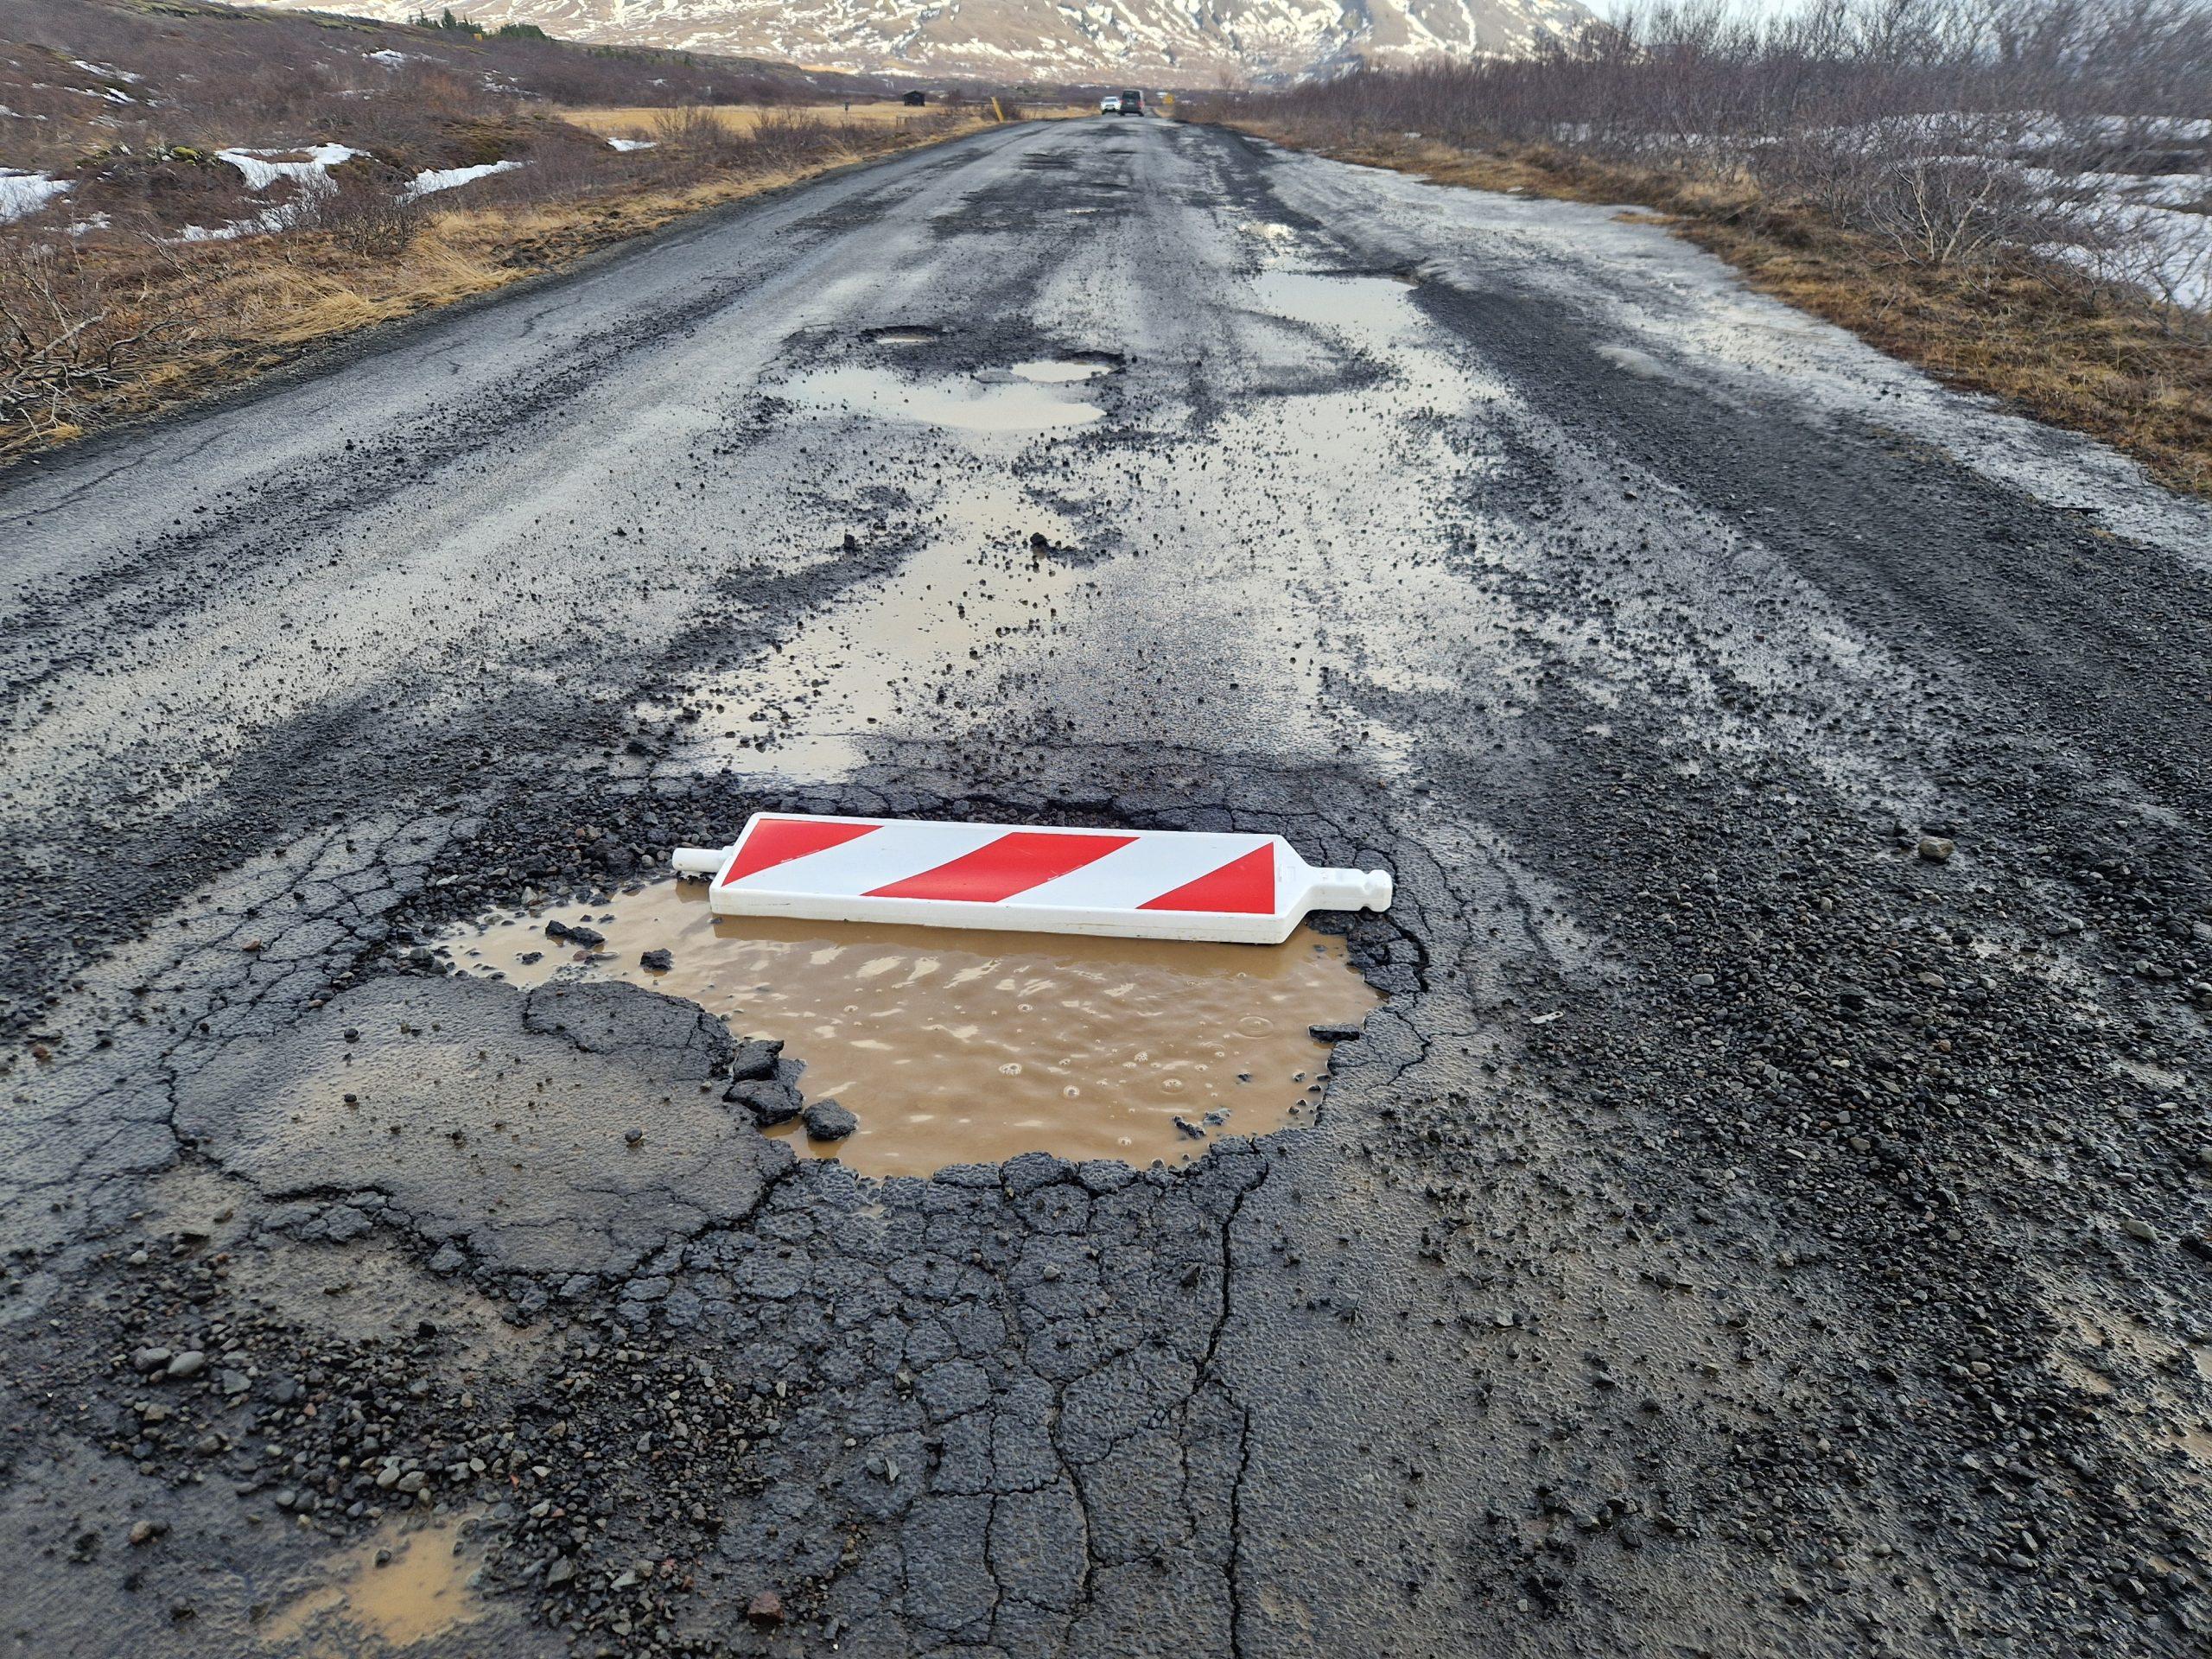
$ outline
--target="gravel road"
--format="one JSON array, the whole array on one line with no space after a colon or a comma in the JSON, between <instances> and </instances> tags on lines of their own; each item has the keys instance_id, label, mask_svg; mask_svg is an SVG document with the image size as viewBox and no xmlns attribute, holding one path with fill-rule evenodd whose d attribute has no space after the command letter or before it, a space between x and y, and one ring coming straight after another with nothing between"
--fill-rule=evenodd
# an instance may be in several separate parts
<instances>
[{"instance_id":1,"label":"gravel road","mask_svg":"<svg viewBox=\"0 0 2212 1659\"><path fill-rule=\"evenodd\" d=\"M2040 1655L2200 1653L2212 1636L2212 1255L2205 1046L2212 1005L2212 518L2097 448L1948 391L1777 303L1635 213L1443 189L1190 126L1083 120L997 130L704 218L566 276L389 333L257 395L24 467L0 486L7 1111L0 1116L0 1653L228 1656L327 1651L336 1627L441 1654ZM614 892L760 806L1285 832L1313 861L1393 869L1393 910L1331 921L1387 1002L1341 1047L1319 1124L1149 1171L1039 1154L876 1184L791 1154L724 1104L730 1039L693 1006L632 988L528 992L448 972L441 931L496 907Z\"/></svg>"}]
</instances>

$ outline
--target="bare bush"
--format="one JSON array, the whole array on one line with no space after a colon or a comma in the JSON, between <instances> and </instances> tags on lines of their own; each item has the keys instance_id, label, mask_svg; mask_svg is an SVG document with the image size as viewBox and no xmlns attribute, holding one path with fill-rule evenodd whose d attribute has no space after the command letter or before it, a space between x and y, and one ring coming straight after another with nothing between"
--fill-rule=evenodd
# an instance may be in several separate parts
<instances>
[{"instance_id":1,"label":"bare bush","mask_svg":"<svg viewBox=\"0 0 2212 1659\"><path fill-rule=\"evenodd\" d=\"M420 226L423 215L419 200L398 193L387 183L355 180L342 168L319 187L304 192L291 212L289 228L327 232L349 251L372 257L389 257L404 251Z\"/></svg>"},{"instance_id":2,"label":"bare bush","mask_svg":"<svg viewBox=\"0 0 2212 1659\"><path fill-rule=\"evenodd\" d=\"M801 165L839 146L839 135L819 119L785 111L763 111L749 137L753 151L760 164L770 170Z\"/></svg>"},{"instance_id":3,"label":"bare bush","mask_svg":"<svg viewBox=\"0 0 2212 1659\"><path fill-rule=\"evenodd\" d=\"M710 160L726 156L735 147L736 140L731 128L715 110L690 104L659 111L653 125L657 145L674 156Z\"/></svg>"},{"instance_id":4,"label":"bare bush","mask_svg":"<svg viewBox=\"0 0 2212 1659\"><path fill-rule=\"evenodd\" d=\"M2058 216L2017 168L1991 158L1966 156L1916 156L1902 159L1848 205L1856 220L1910 261L1936 267L1980 261L2004 246L2033 246Z\"/></svg>"},{"instance_id":5,"label":"bare bush","mask_svg":"<svg viewBox=\"0 0 2212 1659\"><path fill-rule=\"evenodd\" d=\"M1840 226L1868 233L1911 263L1942 268L1997 264L2031 252L2097 249L2111 266L2147 225L2109 213L2109 190L2069 192L2067 178L2208 173L2212 162L2212 6L2204 0L1807 0L1793 11L1761 18L1713 0L1657 0L1543 44L1531 57L1363 73L1251 103L1271 119L1317 130L1414 133L1465 147L1522 146L1663 171L1678 180L1742 181L1770 199L1808 204ZM2169 275L2192 262L2168 256L2154 263Z\"/></svg>"},{"instance_id":6,"label":"bare bush","mask_svg":"<svg viewBox=\"0 0 2212 1659\"><path fill-rule=\"evenodd\" d=\"M156 316L133 304L131 295L90 269L74 241L66 235L31 233L19 228L0 233L0 430L17 427L36 435L73 428L85 407L131 382L158 336L174 337L189 329L187 319L175 315Z\"/></svg>"}]
</instances>

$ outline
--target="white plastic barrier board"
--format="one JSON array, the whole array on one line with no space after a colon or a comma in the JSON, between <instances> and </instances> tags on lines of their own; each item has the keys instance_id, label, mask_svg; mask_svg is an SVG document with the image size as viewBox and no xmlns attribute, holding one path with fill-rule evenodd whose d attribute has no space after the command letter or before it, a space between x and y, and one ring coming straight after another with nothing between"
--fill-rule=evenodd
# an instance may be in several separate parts
<instances>
[{"instance_id":1,"label":"white plastic barrier board","mask_svg":"<svg viewBox=\"0 0 2212 1659\"><path fill-rule=\"evenodd\" d=\"M717 913L1241 943L1280 943L1314 909L1387 909L1393 880L1386 872L1313 868L1281 836L1027 827L762 813L753 816L734 844L722 849L678 849L671 861L678 871L711 876L710 905Z\"/></svg>"}]
</instances>

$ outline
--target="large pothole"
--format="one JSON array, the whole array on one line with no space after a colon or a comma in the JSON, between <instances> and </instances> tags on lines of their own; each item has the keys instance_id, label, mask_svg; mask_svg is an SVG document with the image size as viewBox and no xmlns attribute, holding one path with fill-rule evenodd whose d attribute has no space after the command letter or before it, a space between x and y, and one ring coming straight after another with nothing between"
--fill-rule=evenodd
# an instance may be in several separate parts
<instances>
[{"instance_id":1,"label":"large pothole","mask_svg":"<svg viewBox=\"0 0 2212 1659\"><path fill-rule=\"evenodd\" d=\"M778 395L800 408L876 420L902 421L981 433L1030 433L1090 423L1103 417L1103 409L1073 394L1072 383L1092 377L1088 373L1048 379L1009 370L929 377L909 376L856 360L814 370L781 386Z\"/></svg>"},{"instance_id":2,"label":"large pothole","mask_svg":"<svg viewBox=\"0 0 2212 1659\"><path fill-rule=\"evenodd\" d=\"M741 1037L782 1039L809 1101L834 1096L858 1116L860 1129L842 1143L810 1142L796 1125L776 1131L869 1175L924 1174L952 1164L1001 1162L1022 1152L1173 1164L1199 1153L1215 1135L1255 1135L1309 1120L1321 1097L1330 1052L1312 1027L1358 1025L1380 998L1351 966L1343 940L1302 927L1282 946L1260 947L715 917L702 884L664 882L596 906L569 906L460 930L444 943L465 969L529 986L555 979L625 980L698 1001ZM584 943L549 937L548 922L590 930ZM672 965L657 971L641 958L664 950Z\"/></svg>"}]
</instances>

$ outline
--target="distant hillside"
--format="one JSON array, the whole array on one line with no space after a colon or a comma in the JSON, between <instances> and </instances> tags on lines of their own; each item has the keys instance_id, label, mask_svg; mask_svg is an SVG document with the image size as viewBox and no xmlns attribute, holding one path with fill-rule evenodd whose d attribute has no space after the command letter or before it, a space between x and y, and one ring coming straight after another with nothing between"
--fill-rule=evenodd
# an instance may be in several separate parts
<instances>
[{"instance_id":1,"label":"distant hillside","mask_svg":"<svg viewBox=\"0 0 2212 1659\"><path fill-rule=\"evenodd\" d=\"M503 36L310 13L299 15L174 0L0 0L0 168L73 168L92 151L171 145L322 142L332 137L332 108L353 107L353 129L385 111L402 126L431 117L487 118L546 104L620 105L812 100L881 91L882 84L747 58L652 50L598 51L520 33Z\"/></svg>"},{"instance_id":2,"label":"distant hillside","mask_svg":"<svg viewBox=\"0 0 2212 1659\"><path fill-rule=\"evenodd\" d=\"M758 56L851 71L969 77L1007 83L1085 83L1130 79L1149 85L1193 86L1292 79L1358 60L1395 64L1439 56L1462 59L1525 54L1544 35L1571 34L1591 16L1579 0L462 0L454 10L487 24L526 23L572 40ZM359 9L394 20L413 16L418 0L354 0ZM290 5L296 0L257 0L258 4Z\"/></svg>"},{"instance_id":3,"label":"distant hillside","mask_svg":"<svg viewBox=\"0 0 2212 1659\"><path fill-rule=\"evenodd\" d=\"M557 42L528 29L488 37L476 30L164 0L0 0L0 462L239 383L336 337L500 287L702 211L840 167L960 136L1020 112L1011 102L909 108L892 84L730 57Z\"/></svg>"}]
</instances>

